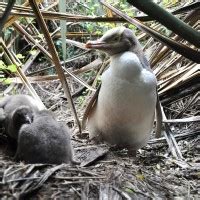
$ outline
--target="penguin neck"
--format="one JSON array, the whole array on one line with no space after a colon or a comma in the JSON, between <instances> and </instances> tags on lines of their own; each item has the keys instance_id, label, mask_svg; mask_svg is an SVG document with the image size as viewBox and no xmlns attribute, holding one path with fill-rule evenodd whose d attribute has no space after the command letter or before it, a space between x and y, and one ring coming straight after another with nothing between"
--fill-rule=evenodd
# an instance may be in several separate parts
<instances>
[{"instance_id":1,"label":"penguin neck","mask_svg":"<svg viewBox=\"0 0 200 200\"><path fill-rule=\"evenodd\" d=\"M24 123L23 123L19 121L13 121L13 129L14 129L16 133L18 133L20 129Z\"/></svg>"},{"instance_id":2,"label":"penguin neck","mask_svg":"<svg viewBox=\"0 0 200 200\"><path fill-rule=\"evenodd\" d=\"M138 56L134 53L130 51L127 51L125 52L113 55L111 57L110 67L113 74L117 76L120 76L120 78L125 79L130 81L135 79L135 77L140 76L141 73L143 69L142 65Z\"/></svg>"},{"instance_id":3,"label":"penguin neck","mask_svg":"<svg viewBox=\"0 0 200 200\"><path fill-rule=\"evenodd\" d=\"M137 55L143 68L151 72L152 72L152 70L148 61L143 51L142 47L138 41L136 46L129 47L131 48L128 50L127 49L127 53L129 51L133 53Z\"/></svg>"}]
</instances>

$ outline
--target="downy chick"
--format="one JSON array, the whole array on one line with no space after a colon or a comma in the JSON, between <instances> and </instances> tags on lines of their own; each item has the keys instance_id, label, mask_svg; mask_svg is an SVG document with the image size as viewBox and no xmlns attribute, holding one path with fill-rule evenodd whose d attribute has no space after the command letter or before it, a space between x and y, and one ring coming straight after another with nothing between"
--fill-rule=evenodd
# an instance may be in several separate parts
<instances>
[{"instance_id":1,"label":"downy chick","mask_svg":"<svg viewBox=\"0 0 200 200\"><path fill-rule=\"evenodd\" d=\"M16 160L22 160L26 163L44 163L53 164L70 163L74 163L73 158L73 152L71 144L70 136L70 132L68 128L61 123L57 122L52 113L47 110L43 110L34 115L34 119L32 123L23 125L19 131L17 151L15 157Z\"/></svg>"}]
</instances>

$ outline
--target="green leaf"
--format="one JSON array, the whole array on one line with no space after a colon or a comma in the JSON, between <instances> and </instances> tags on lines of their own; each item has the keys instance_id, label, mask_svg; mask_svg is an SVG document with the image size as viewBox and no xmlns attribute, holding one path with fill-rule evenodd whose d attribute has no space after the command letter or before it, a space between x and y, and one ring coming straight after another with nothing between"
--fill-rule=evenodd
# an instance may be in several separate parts
<instances>
[{"instance_id":1,"label":"green leaf","mask_svg":"<svg viewBox=\"0 0 200 200\"><path fill-rule=\"evenodd\" d=\"M7 78L6 80L3 80L3 84L10 85L12 83L11 79Z\"/></svg>"},{"instance_id":2,"label":"green leaf","mask_svg":"<svg viewBox=\"0 0 200 200\"><path fill-rule=\"evenodd\" d=\"M0 70L5 69L6 69L6 67L5 63L1 60L0 61Z\"/></svg>"},{"instance_id":3,"label":"green leaf","mask_svg":"<svg viewBox=\"0 0 200 200\"><path fill-rule=\"evenodd\" d=\"M13 65L8 65L7 69L12 72L14 73L17 72L17 68L16 65L12 64Z\"/></svg>"},{"instance_id":4,"label":"green leaf","mask_svg":"<svg viewBox=\"0 0 200 200\"><path fill-rule=\"evenodd\" d=\"M28 52L32 55L35 55L37 51L37 50L34 49Z\"/></svg>"},{"instance_id":5,"label":"green leaf","mask_svg":"<svg viewBox=\"0 0 200 200\"><path fill-rule=\"evenodd\" d=\"M20 59L24 59L26 57L21 54L17 54L16 57Z\"/></svg>"},{"instance_id":6,"label":"green leaf","mask_svg":"<svg viewBox=\"0 0 200 200\"><path fill-rule=\"evenodd\" d=\"M134 193L134 190L129 188L127 188L124 190L128 193Z\"/></svg>"},{"instance_id":7,"label":"green leaf","mask_svg":"<svg viewBox=\"0 0 200 200\"><path fill-rule=\"evenodd\" d=\"M43 40L44 38L44 34L38 34L38 37Z\"/></svg>"}]
</instances>

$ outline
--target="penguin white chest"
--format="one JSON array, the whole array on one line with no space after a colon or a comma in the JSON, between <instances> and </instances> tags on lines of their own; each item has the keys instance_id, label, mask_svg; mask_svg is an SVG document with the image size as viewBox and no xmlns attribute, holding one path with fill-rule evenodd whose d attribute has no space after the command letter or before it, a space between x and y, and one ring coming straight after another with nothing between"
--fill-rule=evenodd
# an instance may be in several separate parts
<instances>
[{"instance_id":1,"label":"penguin white chest","mask_svg":"<svg viewBox=\"0 0 200 200\"><path fill-rule=\"evenodd\" d=\"M137 56L131 52L127 52L114 56L111 60L111 65L109 69L102 74L102 85L100 90L96 109L95 109L91 118L91 124L89 119L89 129L92 127L91 131L100 133L104 140L114 144L118 144L120 143L129 146L136 146L140 143L146 141L152 129L154 117L154 113L156 104L156 78L151 72L143 68ZM97 135L95 133L91 135Z\"/></svg>"}]
</instances>

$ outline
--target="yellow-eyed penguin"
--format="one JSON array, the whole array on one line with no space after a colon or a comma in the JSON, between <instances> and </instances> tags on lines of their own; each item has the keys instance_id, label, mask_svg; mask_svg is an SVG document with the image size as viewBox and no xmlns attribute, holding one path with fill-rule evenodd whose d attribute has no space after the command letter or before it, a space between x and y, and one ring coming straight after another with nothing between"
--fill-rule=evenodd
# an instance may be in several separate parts
<instances>
[{"instance_id":1,"label":"yellow-eyed penguin","mask_svg":"<svg viewBox=\"0 0 200 200\"><path fill-rule=\"evenodd\" d=\"M90 49L95 49L100 50L106 53L110 56L110 66L102 75L102 84L98 91L99 93L96 102L94 96L86 110L83 120L83 125L87 119L87 122L90 138L94 138L101 141L102 140L118 147L127 148L135 155L136 150L142 147L147 143L153 128L154 116L157 100L157 81L155 76L151 70L147 60L143 52L141 45L131 30L123 27L117 27L106 32L99 40L87 42L86 47Z\"/></svg>"}]
</instances>

